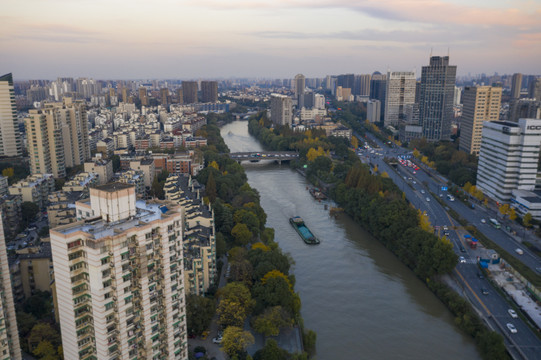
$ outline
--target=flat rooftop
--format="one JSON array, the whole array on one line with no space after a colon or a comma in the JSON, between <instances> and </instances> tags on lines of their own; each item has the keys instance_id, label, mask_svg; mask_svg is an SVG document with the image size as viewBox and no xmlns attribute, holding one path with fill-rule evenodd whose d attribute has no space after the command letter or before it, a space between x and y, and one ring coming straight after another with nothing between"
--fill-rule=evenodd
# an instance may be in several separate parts
<instances>
[{"instance_id":1,"label":"flat rooftop","mask_svg":"<svg viewBox=\"0 0 541 360\"><path fill-rule=\"evenodd\" d=\"M122 190L134 187L133 185L119 182L112 182L114 183L110 183L102 185L92 186L92 188L94 188L98 190L109 192L114 192L120 190Z\"/></svg>"}]
</instances>

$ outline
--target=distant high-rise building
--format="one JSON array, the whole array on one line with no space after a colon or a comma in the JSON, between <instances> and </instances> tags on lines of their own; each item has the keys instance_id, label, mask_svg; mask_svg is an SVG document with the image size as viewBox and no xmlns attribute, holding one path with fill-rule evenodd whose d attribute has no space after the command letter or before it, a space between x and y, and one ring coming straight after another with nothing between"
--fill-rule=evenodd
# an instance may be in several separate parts
<instances>
[{"instance_id":1,"label":"distant high-rise building","mask_svg":"<svg viewBox=\"0 0 541 360\"><path fill-rule=\"evenodd\" d=\"M214 103L218 102L218 82L216 81L202 81L201 84L201 88L202 102L205 103Z\"/></svg>"},{"instance_id":2,"label":"distant high-rise building","mask_svg":"<svg viewBox=\"0 0 541 360\"><path fill-rule=\"evenodd\" d=\"M381 117L381 102L378 100L369 100L367 104L367 118L369 122L379 122Z\"/></svg>"},{"instance_id":3,"label":"distant high-rise building","mask_svg":"<svg viewBox=\"0 0 541 360\"><path fill-rule=\"evenodd\" d=\"M297 74L295 77L294 81L295 91L295 95L297 98L302 94L304 93L306 85L306 81L305 76L301 74Z\"/></svg>"},{"instance_id":4,"label":"distant high-rise building","mask_svg":"<svg viewBox=\"0 0 541 360\"><path fill-rule=\"evenodd\" d=\"M342 86L342 88L346 88L353 89L354 87L355 79L355 75L353 74L341 74L343 75L338 75L337 78L336 86Z\"/></svg>"},{"instance_id":5,"label":"distant high-rise building","mask_svg":"<svg viewBox=\"0 0 541 360\"><path fill-rule=\"evenodd\" d=\"M502 87L478 86L479 87L465 87L463 97L463 105L462 118L460 124L460 136L459 149L471 154L479 155L483 125L483 121L498 121L501 103Z\"/></svg>"},{"instance_id":6,"label":"distant high-rise building","mask_svg":"<svg viewBox=\"0 0 541 360\"><path fill-rule=\"evenodd\" d=\"M449 56L432 56L430 59L430 65L422 67L421 84L419 104L419 109L420 123L423 128L423 136L429 141L449 140L451 133L451 122L454 117L453 102L457 67L449 64Z\"/></svg>"},{"instance_id":7,"label":"distant high-rise building","mask_svg":"<svg viewBox=\"0 0 541 360\"><path fill-rule=\"evenodd\" d=\"M183 104L184 103L183 98L183 92L182 88L178 88L180 89L177 89L177 99L179 104Z\"/></svg>"},{"instance_id":8,"label":"distant high-rise building","mask_svg":"<svg viewBox=\"0 0 541 360\"><path fill-rule=\"evenodd\" d=\"M55 275L56 297L58 304L64 359L188 359L187 344L186 311L183 254L183 240L184 217L179 205L169 202L154 202L136 201L135 186L122 183L111 183L90 188L90 199L75 202L76 220L86 220L51 229L50 238Z\"/></svg>"},{"instance_id":9,"label":"distant high-rise building","mask_svg":"<svg viewBox=\"0 0 541 360\"><path fill-rule=\"evenodd\" d=\"M0 156L9 157L21 156L23 152L21 137L19 131L15 98L12 73L0 76Z\"/></svg>"},{"instance_id":10,"label":"distant high-rise building","mask_svg":"<svg viewBox=\"0 0 541 360\"><path fill-rule=\"evenodd\" d=\"M353 95L368 96L370 95L370 89L371 75L369 74L362 74L360 75L355 75L355 79L354 86L352 93Z\"/></svg>"},{"instance_id":11,"label":"distant high-rise building","mask_svg":"<svg viewBox=\"0 0 541 360\"><path fill-rule=\"evenodd\" d=\"M541 100L529 99L517 99L511 102L508 119L512 122L517 122L521 118L541 119Z\"/></svg>"},{"instance_id":12,"label":"distant high-rise building","mask_svg":"<svg viewBox=\"0 0 541 360\"><path fill-rule=\"evenodd\" d=\"M531 81L530 81L528 89L528 96L530 99L534 99L538 101L541 101L541 78L536 78Z\"/></svg>"},{"instance_id":13,"label":"distant high-rise building","mask_svg":"<svg viewBox=\"0 0 541 360\"><path fill-rule=\"evenodd\" d=\"M186 104L190 104L197 103L198 101L198 83L195 81L182 81L183 103Z\"/></svg>"},{"instance_id":14,"label":"distant high-rise building","mask_svg":"<svg viewBox=\"0 0 541 360\"><path fill-rule=\"evenodd\" d=\"M64 98L64 103L53 103L45 104L41 110L30 110L29 115L25 120L28 152L30 157L30 169L32 174L53 174L56 179L66 176L66 168L84 164L86 160L90 159L90 151L87 114L85 105L83 101L73 101L69 98Z\"/></svg>"},{"instance_id":15,"label":"distant high-rise building","mask_svg":"<svg viewBox=\"0 0 541 360\"><path fill-rule=\"evenodd\" d=\"M521 89L522 85L522 74L520 73L516 73L512 75L511 94L511 99L516 99L520 98Z\"/></svg>"},{"instance_id":16,"label":"distant high-rise building","mask_svg":"<svg viewBox=\"0 0 541 360\"><path fill-rule=\"evenodd\" d=\"M292 99L286 95L276 94L271 94L271 121L276 125L292 125Z\"/></svg>"},{"instance_id":17,"label":"distant high-rise building","mask_svg":"<svg viewBox=\"0 0 541 360\"><path fill-rule=\"evenodd\" d=\"M148 106L149 104L147 90L145 87L140 87L139 90L139 98L142 106Z\"/></svg>"},{"instance_id":18,"label":"distant high-rise building","mask_svg":"<svg viewBox=\"0 0 541 360\"><path fill-rule=\"evenodd\" d=\"M170 102L169 90L167 88L164 88L160 89L161 104L164 105L168 105Z\"/></svg>"},{"instance_id":19,"label":"distant high-rise building","mask_svg":"<svg viewBox=\"0 0 541 360\"><path fill-rule=\"evenodd\" d=\"M0 298L0 323L2 326L2 331L0 331L0 359L12 359L19 360L22 358L19 340L14 301L12 289L8 259L2 221L0 221L0 281L1 285Z\"/></svg>"},{"instance_id":20,"label":"distant high-rise building","mask_svg":"<svg viewBox=\"0 0 541 360\"><path fill-rule=\"evenodd\" d=\"M384 123L385 127L391 125L396 126L405 119L404 107L415 103L415 91L416 81L415 72L406 71L406 72L389 72L387 74L386 93Z\"/></svg>"},{"instance_id":21,"label":"distant high-rise building","mask_svg":"<svg viewBox=\"0 0 541 360\"><path fill-rule=\"evenodd\" d=\"M383 121L384 119L385 106L386 90L386 76L377 71L372 74L370 84L370 99L375 99L380 101L381 105L381 117L379 121Z\"/></svg>"},{"instance_id":22,"label":"distant high-rise building","mask_svg":"<svg viewBox=\"0 0 541 360\"><path fill-rule=\"evenodd\" d=\"M455 86L454 93L453 105L456 106L461 104L461 102L462 92L460 87Z\"/></svg>"},{"instance_id":23,"label":"distant high-rise building","mask_svg":"<svg viewBox=\"0 0 541 360\"><path fill-rule=\"evenodd\" d=\"M129 102L128 101L128 89L125 87L123 87L122 90L122 101L125 103Z\"/></svg>"},{"instance_id":24,"label":"distant high-rise building","mask_svg":"<svg viewBox=\"0 0 541 360\"><path fill-rule=\"evenodd\" d=\"M536 183L538 159L540 154L541 136L541 119L521 119L516 123L496 121L496 122L483 122L482 139L478 162L477 185L488 197L503 203L509 202L512 196L512 191L517 189L522 190L533 191Z\"/></svg>"}]
</instances>

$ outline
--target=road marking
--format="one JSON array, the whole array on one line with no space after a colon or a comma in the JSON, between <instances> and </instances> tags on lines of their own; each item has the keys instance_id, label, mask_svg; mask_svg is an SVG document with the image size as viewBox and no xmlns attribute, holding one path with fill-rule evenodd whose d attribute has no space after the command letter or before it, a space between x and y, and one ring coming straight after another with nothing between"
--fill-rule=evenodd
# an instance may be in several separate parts
<instances>
[{"instance_id":1,"label":"road marking","mask_svg":"<svg viewBox=\"0 0 541 360\"><path fill-rule=\"evenodd\" d=\"M469 284L464 278L460 272L455 268L454 270L457 274L462 280L478 301L485 310L489 316L492 316L491 312L489 310L481 300L479 297L473 290Z\"/></svg>"}]
</instances>

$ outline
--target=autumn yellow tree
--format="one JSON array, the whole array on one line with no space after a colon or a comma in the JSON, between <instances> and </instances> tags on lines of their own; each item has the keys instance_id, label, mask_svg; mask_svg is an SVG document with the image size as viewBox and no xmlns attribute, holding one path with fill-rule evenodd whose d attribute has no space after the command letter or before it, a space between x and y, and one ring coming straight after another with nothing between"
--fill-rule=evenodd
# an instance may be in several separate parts
<instances>
[{"instance_id":1,"label":"autumn yellow tree","mask_svg":"<svg viewBox=\"0 0 541 360\"><path fill-rule=\"evenodd\" d=\"M417 158L419 158L421 156L420 152L416 149L414 149L413 152L413 156Z\"/></svg>"},{"instance_id":2,"label":"autumn yellow tree","mask_svg":"<svg viewBox=\"0 0 541 360\"><path fill-rule=\"evenodd\" d=\"M499 207L499 212L503 215L505 216L506 215L509 213L509 204L504 204Z\"/></svg>"},{"instance_id":3,"label":"autumn yellow tree","mask_svg":"<svg viewBox=\"0 0 541 360\"><path fill-rule=\"evenodd\" d=\"M352 136L351 140L351 144L355 150L356 148L357 150L359 143L358 145L358 140L356 136Z\"/></svg>"},{"instance_id":4,"label":"autumn yellow tree","mask_svg":"<svg viewBox=\"0 0 541 360\"><path fill-rule=\"evenodd\" d=\"M211 167L216 168L214 169L219 170L219 166L216 161L212 161L209 165Z\"/></svg>"},{"instance_id":5,"label":"autumn yellow tree","mask_svg":"<svg viewBox=\"0 0 541 360\"><path fill-rule=\"evenodd\" d=\"M433 233L433 228L427 215L426 212L422 212L419 208L418 211L418 215L420 226L422 229L428 232Z\"/></svg>"},{"instance_id":6,"label":"autumn yellow tree","mask_svg":"<svg viewBox=\"0 0 541 360\"><path fill-rule=\"evenodd\" d=\"M509 217L510 220L514 221L517 217L516 211L515 208L511 208L508 213Z\"/></svg>"},{"instance_id":7,"label":"autumn yellow tree","mask_svg":"<svg viewBox=\"0 0 541 360\"><path fill-rule=\"evenodd\" d=\"M6 169L2 170L2 174L3 176L8 178L13 176L14 174L14 169L10 167L8 168L4 168Z\"/></svg>"}]
</instances>

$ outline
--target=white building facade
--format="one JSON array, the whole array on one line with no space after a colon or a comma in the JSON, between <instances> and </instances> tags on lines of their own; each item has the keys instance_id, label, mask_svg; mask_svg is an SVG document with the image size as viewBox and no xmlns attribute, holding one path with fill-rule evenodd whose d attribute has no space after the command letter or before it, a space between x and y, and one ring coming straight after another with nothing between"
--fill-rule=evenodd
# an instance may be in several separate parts
<instances>
[{"instance_id":1,"label":"white building facade","mask_svg":"<svg viewBox=\"0 0 541 360\"><path fill-rule=\"evenodd\" d=\"M180 206L170 203L148 203L136 200L134 185L111 183L90 188L90 200L76 202L76 214L78 222L58 227L50 231L63 349L65 359L188 359L187 346L183 268L182 228L183 222Z\"/></svg>"},{"instance_id":2,"label":"white building facade","mask_svg":"<svg viewBox=\"0 0 541 360\"><path fill-rule=\"evenodd\" d=\"M518 123L504 122L484 122L479 157L477 179L477 186L488 196L498 201L506 203L510 201L512 196L512 191L516 189L532 191L535 187L537 172L537 167L541 144L541 119L520 119Z\"/></svg>"}]
</instances>

